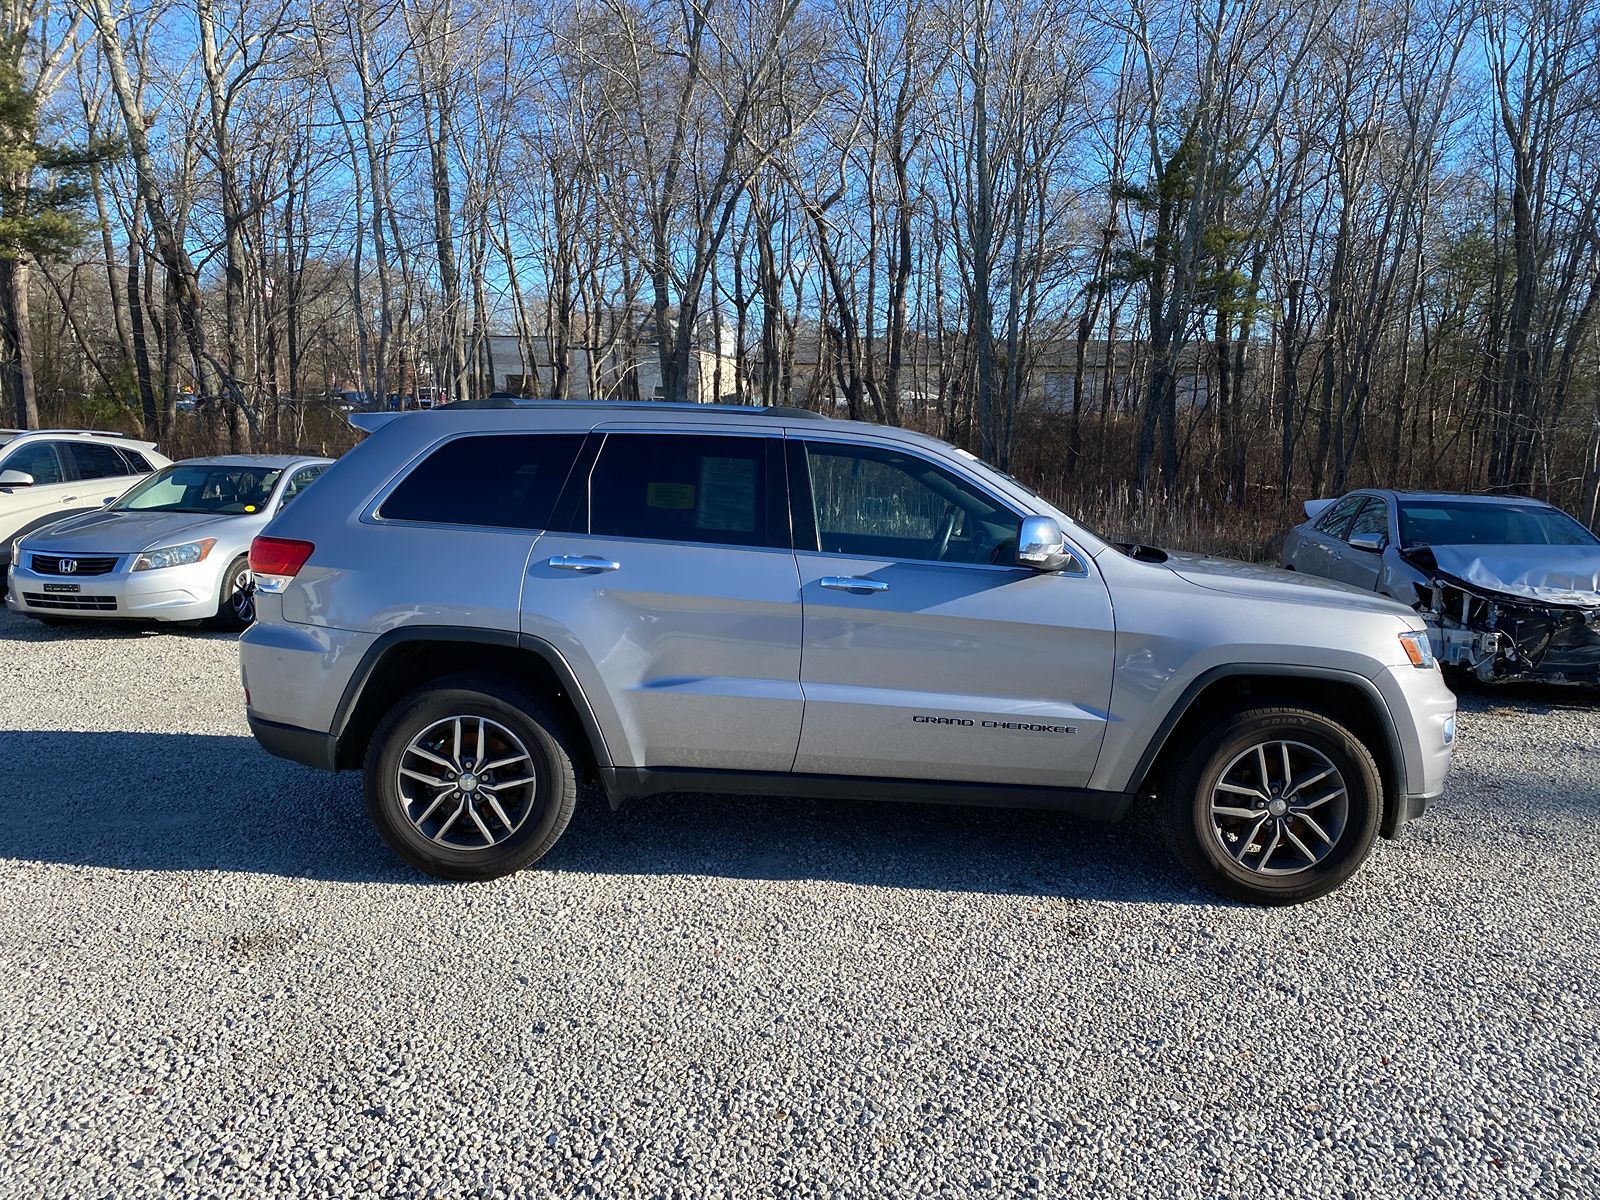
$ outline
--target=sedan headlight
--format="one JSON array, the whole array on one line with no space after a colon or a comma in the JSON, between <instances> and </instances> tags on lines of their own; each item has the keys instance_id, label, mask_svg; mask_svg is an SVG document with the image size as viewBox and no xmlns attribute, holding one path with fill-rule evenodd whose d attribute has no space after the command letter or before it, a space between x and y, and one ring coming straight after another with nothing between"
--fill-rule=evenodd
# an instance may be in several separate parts
<instances>
[{"instance_id":1,"label":"sedan headlight","mask_svg":"<svg viewBox=\"0 0 1600 1200\"><path fill-rule=\"evenodd\" d=\"M134 572L194 564L204 561L217 541L210 538L146 551L137 556L132 568Z\"/></svg>"},{"instance_id":2,"label":"sedan headlight","mask_svg":"<svg viewBox=\"0 0 1600 1200\"><path fill-rule=\"evenodd\" d=\"M1428 633L1424 631L1407 631L1399 634L1399 639L1407 657L1413 666L1419 669L1427 669L1435 667L1437 663L1432 650Z\"/></svg>"}]
</instances>

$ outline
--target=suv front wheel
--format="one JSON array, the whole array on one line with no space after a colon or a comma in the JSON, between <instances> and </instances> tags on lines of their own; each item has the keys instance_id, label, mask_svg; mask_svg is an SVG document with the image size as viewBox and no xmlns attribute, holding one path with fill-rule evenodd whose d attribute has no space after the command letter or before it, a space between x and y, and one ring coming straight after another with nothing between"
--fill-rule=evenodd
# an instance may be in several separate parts
<instances>
[{"instance_id":1,"label":"suv front wheel","mask_svg":"<svg viewBox=\"0 0 1600 1200\"><path fill-rule=\"evenodd\" d=\"M365 792L369 812L384 841L410 865L433 876L458 880L483 880L507 874L539 859L557 842L570 820L578 793L573 758L561 725L536 698L509 681L492 676L462 675L436 680L401 699L382 720L369 743L365 764Z\"/></svg>"},{"instance_id":2,"label":"suv front wheel","mask_svg":"<svg viewBox=\"0 0 1600 1200\"><path fill-rule=\"evenodd\" d=\"M1226 897L1256 903L1287 905L1318 898L1340 886L1369 856L1380 824L1382 784L1377 766L1368 748L1345 727L1321 713L1293 708L1259 708L1232 714L1190 742L1168 777L1161 798L1168 843L1181 863L1202 883Z\"/></svg>"}]
</instances>

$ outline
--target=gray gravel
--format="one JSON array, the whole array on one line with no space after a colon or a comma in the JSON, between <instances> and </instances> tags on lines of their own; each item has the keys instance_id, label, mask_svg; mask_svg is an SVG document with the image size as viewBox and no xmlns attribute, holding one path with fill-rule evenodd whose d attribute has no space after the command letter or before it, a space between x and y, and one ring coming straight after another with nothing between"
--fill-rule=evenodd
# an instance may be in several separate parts
<instances>
[{"instance_id":1,"label":"gray gravel","mask_svg":"<svg viewBox=\"0 0 1600 1200\"><path fill-rule=\"evenodd\" d=\"M400 868L368 828L356 776L326 776L265 756L247 736L231 640L190 631L49 630L0 614L0 1194L7 1197L372 1195L661 1197L1042 1195L1281 1196L1592 1196L1600 1192L1600 917L1600 707L1568 692L1496 694L1468 699L1454 784L1444 801L1336 896L1294 911L1224 905L1189 886L1136 821L1111 829L1035 813L702 797L659 798L612 813L592 797L545 866L490 885L441 885Z\"/></svg>"}]
</instances>

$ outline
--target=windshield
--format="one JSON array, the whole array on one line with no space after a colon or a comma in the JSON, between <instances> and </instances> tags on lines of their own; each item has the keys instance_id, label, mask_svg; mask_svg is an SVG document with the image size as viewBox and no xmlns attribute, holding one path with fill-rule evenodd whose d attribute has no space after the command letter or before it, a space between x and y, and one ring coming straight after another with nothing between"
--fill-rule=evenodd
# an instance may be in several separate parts
<instances>
[{"instance_id":1,"label":"windshield","mask_svg":"<svg viewBox=\"0 0 1600 1200\"><path fill-rule=\"evenodd\" d=\"M1399 509L1401 541L1404 546L1449 545L1600 545L1600 539L1571 517L1554 508L1474 502L1430 501L1401 501Z\"/></svg>"},{"instance_id":2,"label":"windshield","mask_svg":"<svg viewBox=\"0 0 1600 1200\"><path fill-rule=\"evenodd\" d=\"M223 515L256 513L266 505L274 485L282 472L280 468L182 463L167 467L136 486L111 507L112 511L195 513Z\"/></svg>"}]
</instances>

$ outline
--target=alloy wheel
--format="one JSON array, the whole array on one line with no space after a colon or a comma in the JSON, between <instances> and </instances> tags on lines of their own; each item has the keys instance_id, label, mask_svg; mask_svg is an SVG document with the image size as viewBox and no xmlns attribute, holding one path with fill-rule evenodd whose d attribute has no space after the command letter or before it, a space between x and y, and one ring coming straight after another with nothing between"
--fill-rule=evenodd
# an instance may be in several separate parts
<instances>
[{"instance_id":1,"label":"alloy wheel","mask_svg":"<svg viewBox=\"0 0 1600 1200\"><path fill-rule=\"evenodd\" d=\"M518 831L537 807L538 779L531 754L523 740L500 722L478 715L456 715L432 722L410 740L400 758L395 782L405 816L423 837L439 845L457 850L480 850L502 843Z\"/></svg>"},{"instance_id":2,"label":"alloy wheel","mask_svg":"<svg viewBox=\"0 0 1600 1200\"><path fill-rule=\"evenodd\" d=\"M228 602L235 619L242 624L251 624L254 620L254 595L255 589L252 572L246 566L235 574L230 583L230 593Z\"/></svg>"},{"instance_id":3,"label":"alloy wheel","mask_svg":"<svg viewBox=\"0 0 1600 1200\"><path fill-rule=\"evenodd\" d=\"M1350 799L1344 776L1326 753L1304 742L1274 738L1251 746L1230 760L1213 787L1209 810L1212 829L1225 854L1236 866L1261 875L1282 876L1298 874L1320 865L1336 848L1349 820Z\"/></svg>"}]
</instances>

